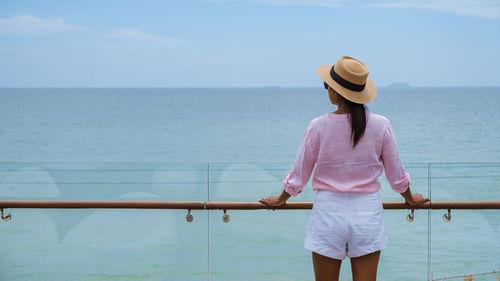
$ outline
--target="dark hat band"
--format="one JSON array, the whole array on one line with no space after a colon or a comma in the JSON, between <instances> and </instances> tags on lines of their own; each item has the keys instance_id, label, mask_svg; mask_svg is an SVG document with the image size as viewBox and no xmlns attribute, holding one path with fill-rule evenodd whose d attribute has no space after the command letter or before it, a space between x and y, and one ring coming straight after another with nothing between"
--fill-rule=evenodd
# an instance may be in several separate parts
<instances>
[{"instance_id":1,"label":"dark hat band","mask_svg":"<svg viewBox=\"0 0 500 281\"><path fill-rule=\"evenodd\" d=\"M334 68L334 64L331 69L330 74L331 78L335 81L340 85L347 89L354 91L360 92L364 90L366 83L361 85L353 83L344 79L339 75L335 72Z\"/></svg>"}]
</instances>

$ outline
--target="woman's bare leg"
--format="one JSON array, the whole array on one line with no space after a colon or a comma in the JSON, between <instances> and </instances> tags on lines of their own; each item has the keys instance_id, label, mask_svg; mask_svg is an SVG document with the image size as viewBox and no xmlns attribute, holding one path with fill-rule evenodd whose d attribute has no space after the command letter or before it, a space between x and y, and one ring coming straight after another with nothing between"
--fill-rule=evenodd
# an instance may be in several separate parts
<instances>
[{"instance_id":1,"label":"woman's bare leg","mask_svg":"<svg viewBox=\"0 0 500 281\"><path fill-rule=\"evenodd\" d=\"M353 281L376 281L378 262L379 264L380 251L375 251L377 252L372 253L362 256L350 259L351 261L351 265L352 271Z\"/></svg>"},{"instance_id":2,"label":"woman's bare leg","mask_svg":"<svg viewBox=\"0 0 500 281\"><path fill-rule=\"evenodd\" d=\"M338 281L340 269L341 264L342 260L335 259L321 255L315 252L312 252L312 257L315 275L315 281Z\"/></svg>"}]
</instances>

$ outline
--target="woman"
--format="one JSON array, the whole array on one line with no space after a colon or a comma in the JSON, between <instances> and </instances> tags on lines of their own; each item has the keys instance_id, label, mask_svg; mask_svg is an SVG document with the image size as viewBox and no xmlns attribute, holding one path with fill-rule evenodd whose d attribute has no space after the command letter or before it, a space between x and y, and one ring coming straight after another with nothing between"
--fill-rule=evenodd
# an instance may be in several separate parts
<instances>
[{"instance_id":1,"label":"woman","mask_svg":"<svg viewBox=\"0 0 500 281\"><path fill-rule=\"evenodd\" d=\"M364 104L373 101L376 95L375 83L368 77L369 69L365 64L351 57L341 56L334 65L322 65L316 71L323 81L331 103L338 106L337 110L313 119L304 133L294 166L288 175L283 181L284 189L281 195L261 199L260 202L269 206L282 206L290 196L297 196L307 183L315 166L312 185L316 192L304 242L305 249L311 250L316 281L338 280L341 263L346 256L350 256L353 281L368 280L376 280L377 269L380 253L387 245L384 227L383 208L379 193L380 184L378 180L384 169L391 188L403 196L407 204L418 205L430 200L410 191L410 177L402 165L391 125L388 119L380 115L368 112Z\"/></svg>"}]
</instances>

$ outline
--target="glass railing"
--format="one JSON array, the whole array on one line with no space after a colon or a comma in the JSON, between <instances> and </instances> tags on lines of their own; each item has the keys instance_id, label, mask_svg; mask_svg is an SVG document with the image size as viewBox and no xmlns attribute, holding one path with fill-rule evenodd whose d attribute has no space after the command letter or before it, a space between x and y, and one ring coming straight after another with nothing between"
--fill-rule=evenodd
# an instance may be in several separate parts
<instances>
[{"instance_id":1,"label":"glass railing","mask_svg":"<svg viewBox=\"0 0 500 281\"><path fill-rule=\"evenodd\" d=\"M452 220L448 223L443 223L443 210L432 210L430 221L430 247L433 277L437 279L449 276L486 272L500 271L500 210L452 210ZM500 163L431 163L432 195L432 200L500 200ZM495 275L475 275L473 280L496 280Z\"/></svg>"},{"instance_id":2,"label":"glass railing","mask_svg":"<svg viewBox=\"0 0 500 281\"><path fill-rule=\"evenodd\" d=\"M194 209L189 212L193 217L193 222L187 222L188 209L119 209L97 208L70 209L50 208L3 208L4 212L11 215L11 220L0 220L0 232L2 239L0 246L0 280L265 280L314 280L311 253L302 247L310 210L286 209L226 210L230 222L223 222L223 210ZM281 182L293 164L287 163L35 163L0 163L0 201L13 200L69 200L142 201L255 202L264 197L280 194L282 187ZM498 209L451 210L451 221L447 223L442 219L447 210L415 209L412 223L405 218L411 211L404 209L386 210L384 214L389 246L382 252L378 273L379 280L428 280L500 270L499 213ZM412 180L412 191L420 193L434 201L467 201L500 200L500 163L405 163ZM383 201L403 201L400 195L391 190L386 179L381 177L381 194ZM314 193L309 182L300 196L291 198L289 202L313 200ZM340 280L352 280L349 262L347 258L342 264ZM495 280L494 274L474 275L474 280Z\"/></svg>"}]
</instances>

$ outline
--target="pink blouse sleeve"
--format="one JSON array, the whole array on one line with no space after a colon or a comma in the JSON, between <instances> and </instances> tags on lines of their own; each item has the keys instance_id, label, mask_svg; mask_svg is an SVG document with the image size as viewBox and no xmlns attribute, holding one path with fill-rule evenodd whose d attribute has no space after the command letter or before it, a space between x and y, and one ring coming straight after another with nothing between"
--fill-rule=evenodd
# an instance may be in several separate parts
<instances>
[{"instance_id":1,"label":"pink blouse sleeve","mask_svg":"<svg viewBox=\"0 0 500 281\"><path fill-rule=\"evenodd\" d=\"M314 167L316 161L314 155L311 145L310 138L310 130L309 128L304 132L300 146L293 168L287 176L283 181L284 188L286 192L293 196L296 196L301 193L303 188L308 182Z\"/></svg>"},{"instance_id":2,"label":"pink blouse sleeve","mask_svg":"<svg viewBox=\"0 0 500 281\"><path fill-rule=\"evenodd\" d=\"M385 174L390 184L392 189L399 193L405 192L408 188L410 184L410 177L403 166L401 162L393 130L390 122L387 127L384 135L381 156L382 161L384 166Z\"/></svg>"}]
</instances>

